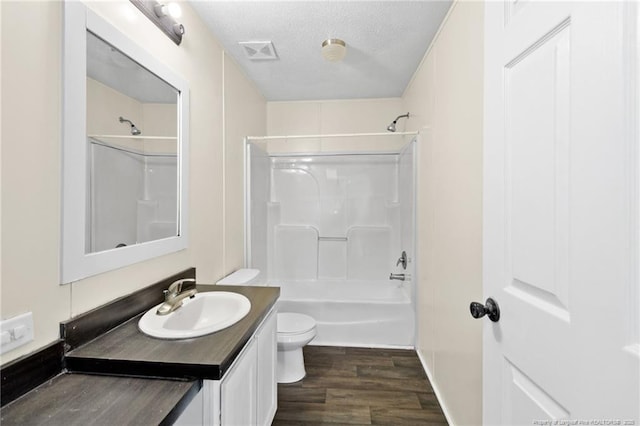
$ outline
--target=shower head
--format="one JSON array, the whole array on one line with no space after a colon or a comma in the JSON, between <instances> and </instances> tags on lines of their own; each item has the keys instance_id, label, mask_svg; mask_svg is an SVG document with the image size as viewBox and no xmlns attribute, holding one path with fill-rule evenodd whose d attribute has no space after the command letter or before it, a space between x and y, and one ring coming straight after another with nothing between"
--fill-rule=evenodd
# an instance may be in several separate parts
<instances>
[{"instance_id":1,"label":"shower head","mask_svg":"<svg viewBox=\"0 0 640 426\"><path fill-rule=\"evenodd\" d=\"M399 115L388 127L387 125L387 131L392 132L396 132L396 124L399 118L409 118L410 114L409 112L403 115Z\"/></svg>"},{"instance_id":2,"label":"shower head","mask_svg":"<svg viewBox=\"0 0 640 426\"><path fill-rule=\"evenodd\" d=\"M142 133L131 121L120 116L119 118L119 122L121 123L126 122L130 125L130 131L132 135L136 136L141 134Z\"/></svg>"}]
</instances>

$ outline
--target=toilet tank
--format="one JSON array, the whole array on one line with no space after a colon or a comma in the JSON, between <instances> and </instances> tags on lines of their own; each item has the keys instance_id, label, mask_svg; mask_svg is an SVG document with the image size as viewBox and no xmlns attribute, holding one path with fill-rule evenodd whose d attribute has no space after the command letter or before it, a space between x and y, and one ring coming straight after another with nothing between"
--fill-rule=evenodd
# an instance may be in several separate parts
<instances>
[{"instance_id":1,"label":"toilet tank","mask_svg":"<svg viewBox=\"0 0 640 426\"><path fill-rule=\"evenodd\" d=\"M260 270L256 269L239 269L223 278L215 283L221 285L246 285L261 286L265 286L266 284L261 278L260 274Z\"/></svg>"}]
</instances>

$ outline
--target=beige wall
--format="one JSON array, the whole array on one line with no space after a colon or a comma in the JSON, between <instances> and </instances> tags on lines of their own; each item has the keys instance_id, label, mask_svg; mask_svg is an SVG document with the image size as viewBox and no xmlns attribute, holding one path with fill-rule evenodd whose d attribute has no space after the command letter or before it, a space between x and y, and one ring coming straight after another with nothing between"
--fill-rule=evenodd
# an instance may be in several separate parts
<instances>
[{"instance_id":1,"label":"beige wall","mask_svg":"<svg viewBox=\"0 0 640 426\"><path fill-rule=\"evenodd\" d=\"M143 103L112 88L92 78L87 78L86 94L87 98L87 134L92 135L131 135L129 123L120 123L118 118L122 117L131 120L142 132L142 136L148 137L150 136L173 137L177 136L177 103Z\"/></svg>"},{"instance_id":2,"label":"beige wall","mask_svg":"<svg viewBox=\"0 0 640 426\"><path fill-rule=\"evenodd\" d=\"M313 101L269 102L267 106L267 134L271 136L338 134L363 133L376 133L385 132L386 128L395 117L406 112L402 110L402 102L400 98L386 98L384 99L368 99ZM363 138L296 139L269 141L267 148L269 152L305 152L355 150L398 149L407 142L402 137L392 138L386 137L380 138ZM398 131L403 131L403 123L399 122Z\"/></svg>"},{"instance_id":3,"label":"beige wall","mask_svg":"<svg viewBox=\"0 0 640 426\"><path fill-rule=\"evenodd\" d=\"M384 132L388 124L398 115L403 113L401 98L387 98L385 99L366 99L344 100L279 102L269 102L267 108L267 135L326 134ZM402 130L399 125L398 130Z\"/></svg>"},{"instance_id":4,"label":"beige wall","mask_svg":"<svg viewBox=\"0 0 640 426\"><path fill-rule=\"evenodd\" d=\"M121 116L131 121L141 128L145 128L142 125L143 116L142 103L100 82L87 77L86 91L87 107L86 125L88 135L130 135L130 128L128 123L120 123L118 119Z\"/></svg>"},{"instance_id":5,"label":"beige wall","mask_svg":"<svg viewBox=\"0 0 640 426\"><path fill-rule=\"evenodd\" d=\"M224 60L224 115L225 121L224 168L225 218L224 239L225 243L224 262L225 272L231 272L244 266L244 217L243 213L244 199L244 138L247 136L264 135L266 131L266 101L249 80L244 77L239 67L229 56L225 55Z\"/></svg>"},{"instance_id":6,"label":"beige wall","mask_svg":"<svg viewBox=\"0 0 640 426\"><path fill-rule=\"evenodd\" d=\"M57 338L59 322L150 284L187 267L197 266L198 280L212 283L228 272L223 263L225 249L223 209L223 50L187 3L182 3L183 15L181 19L187 30L182 45L176 46L126 0L113 2L88 2L89 7L102 16L188 81L190 85L190 240L188 249L63 286L59 286L61 178L61 66L62 4L58 2L0 2L2 71L1 160L2 185L1 206L2 257L1 284L1 315L3 319L29 311L34 315L35 341L2 356L2 364L48 344ZM248 122L264 120L264 113L250 103ZM241 86L243 77L230 68L225 75L232 85ZM241 206L226 206L230 216L243 214ZM235 123L234 132L243 133L242 124ZM134 20L123 14L127 9ZM242 109L242 102L234 108Z\"/></svg>"},{"instance_id":7,"label":"beige wall","mask_svg":"<svg viewBox=\"0 0 640 426\"><path fill-rule=\"evenodd\" d=\"M61 5L56 3L2 2L1 44L2 66L2 130L1 138L2 160L2 291L1 309L2 319L33 310L36 342L2 355L3 362L50 342L58 336L57 322L68 317L71 307L70 289L58 286L59 269L60 187L60 113L61 89L60 81Z\"/></svg>"},{"instance_id":8,"label":"beige wall","mask_svg":"<svg viewBox=\"0 0 640 426\"><path fill-rule=\"evenodd\" d=\"M177 136L177 104L151 103L142 103L142 123L139 127L143 135L150 136Z\"/></svg>"},{"instance_id":9,"label":"beige wall","mask_svg":"<svg viewBox=\"0 0 640 426\"><path fill-rule=\"evenodd\" d=\"M483 4L479 2L457 2L452 8L436 39L405 93L403 107L415 115L407 124L409 130L419 130L422 126L429 127L421 141L419 161L418 214L419 231L418 242L419 291L418 300L418 350L425 361L434 385L450 421L457 425L480 424L482 417L482 341L481 322L472 320L468 310L469 302L482 299L482 187L483 53Z\"/></svg>"},{"instance_id":10,"label":"beige wall","mask_svg":"<svg viewBox=\"0 0 640 426\"><path fill-rule=\"evenodd\" d=\"M130 127L128 123L120 123L118 119L120 117L131 120L142 133L143 139L98 138L103 142L113 145L125 147L148 153L177 153L177 104L149 103L142 103L98 81L87 77L87 135L109 135L130 136ZM152 136L174 138L169 140L151 138Z\"/></svg>"}]
</instances>

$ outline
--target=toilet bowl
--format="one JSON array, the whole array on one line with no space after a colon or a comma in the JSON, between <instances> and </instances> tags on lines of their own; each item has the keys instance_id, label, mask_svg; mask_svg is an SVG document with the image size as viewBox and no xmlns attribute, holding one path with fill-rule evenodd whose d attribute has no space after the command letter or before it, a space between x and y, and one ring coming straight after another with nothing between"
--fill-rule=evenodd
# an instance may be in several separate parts
<instances>
[{"instance_id":1,"label":"toilet bowl","mask_svg":"<svg viewBox=\"0 0 640 426\"><path fill-rule=\"evenodd\" d=\"M302 348L312 340L316 335L316 323L314 319L306 314L283 312L277 314L277 379L278 383L291 383L299 381L305 377L306 373Z\"/></svg>"},{"instance_id":2,"label":"toilet bowl","mask_svg":"<svg viewBox=\"0 0 640 426\"><path fill-rule=\"evenodd\" d=\"M300 380L306 376L302 348L316 336L316 321L311 317L300 313L280 312L277 315L277 381L281 383L292 383ZM222 285L266 285L265 281L260 279L260 271L256 269L240 269L225 277L215 284Z\"/></svg>"}]
</instances>

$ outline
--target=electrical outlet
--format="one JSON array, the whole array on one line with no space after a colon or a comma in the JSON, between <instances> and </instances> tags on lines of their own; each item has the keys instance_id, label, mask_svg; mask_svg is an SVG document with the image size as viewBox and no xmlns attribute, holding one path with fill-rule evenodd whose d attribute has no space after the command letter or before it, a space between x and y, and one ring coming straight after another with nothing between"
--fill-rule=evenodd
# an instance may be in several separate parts
<instances>
[{"instance_id":1,"label":"electrical outlet","mask_svg":"<svg viewBox=\"0 0 640 426\"><path fill-rule=\"evenodd\" d=\"M4 353L10 351L27 343L34 339L33 322L33 317L31 312L29 312L2 321L0 324L1 337L2 336L0 353Z\"/></svg>"}]
</instances>

